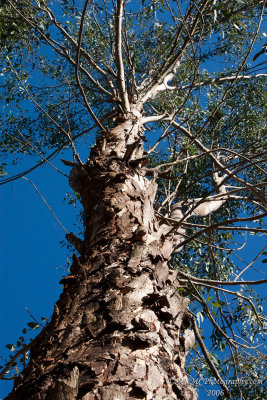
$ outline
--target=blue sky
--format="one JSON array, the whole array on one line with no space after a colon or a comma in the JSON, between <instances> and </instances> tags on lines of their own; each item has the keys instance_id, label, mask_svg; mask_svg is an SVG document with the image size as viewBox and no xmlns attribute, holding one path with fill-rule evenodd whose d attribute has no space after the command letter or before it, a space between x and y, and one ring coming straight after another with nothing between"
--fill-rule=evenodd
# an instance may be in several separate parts
<instances>
[{"instance_id":1,"label":"blue sky","mask_svg":"<svg viewBox=\"0 0 267 400\"><path fill-rule=\"evenodd\" d=\"M1 306L0 317L1 332L0 337L0 355L6 355L10 354L4 345L16 343L24 328L31 319L30 314L25 310L26 306L38 321L41 316L50 318L53 307L61 292L60 279L66 272L65 266L69 251L58 242L64 240L65 234L31 184L21 179L0 187L1 237L0 302ZM67 179L55 172L51 167L45 166L34 171L29 177L36 185L66 229L70 231L75 230L76 210L63 201L65 194L69 191ZM0 381L0 398L9 392L10 382ZM13 169L19 171L35 163L32 159L26 167L26 162L22 162ZM63 164L58 164L64 170Z\"/></svg>"}]
</instances>

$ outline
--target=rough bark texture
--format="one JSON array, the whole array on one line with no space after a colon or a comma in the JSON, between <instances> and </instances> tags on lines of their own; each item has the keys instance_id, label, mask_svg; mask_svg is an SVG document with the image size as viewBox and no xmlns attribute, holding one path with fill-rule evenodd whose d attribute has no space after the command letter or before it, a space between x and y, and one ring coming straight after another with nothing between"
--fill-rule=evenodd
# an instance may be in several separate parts
<instances>
[{"instance_id":1,"label":"rough bark texture","mask_svg":"<svg viewBox=\"0 0 267 400\"><path fill-rule=\"evenodd\" d=\"M63 278L64 290L55 307L51 322L41 333L35 341L31 351L31 360L21 376L16 380L14 390L6 399L17 400L103 399L177 399L192 400L196 398L195 392L187 382L184 369L186 353L194 341L188 329L186 313L188 301L177 294L176 273L167 266L172 250L172 244L163 237L153 210L153 203L157 187L154 179L149 180L145 177L141 167L131 167L130 160L142 157L142 148L139 143L143 135L143 129L135 112L127 120L119 124L104 137L100 138L92 150L89 165L73 167L70 177L71 184L80 192L84 208L85 234L84 242L80 244L81 258L74 255L70 276ZM184 339L190 335L190 344Z\"/></svg>"}]
</instances>

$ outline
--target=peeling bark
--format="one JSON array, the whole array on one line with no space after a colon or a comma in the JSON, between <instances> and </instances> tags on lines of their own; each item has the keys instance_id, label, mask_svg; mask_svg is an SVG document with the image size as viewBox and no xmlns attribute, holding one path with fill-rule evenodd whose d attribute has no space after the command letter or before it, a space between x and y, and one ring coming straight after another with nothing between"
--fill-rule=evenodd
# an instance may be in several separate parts
<instances>
[{"instance_id":1,"label":"peeling bark","mask_svg":"<svg viewBox=\"0 0 267 400\"><path fill-rule=\"evenodd\" d=\"M7 400L98 399L179 399L183 400L196 399L195 391L188 383L185 373L185 362L186 354L193 342L192 334L188 330L189 323L186 315L188 300L178 295L175 271L169 269L167 264L173 249L172 243L163 235L153 208L153 203L157 188L155 180L146 178L141 167L133 168L125 157L128 148L143 136L143 128L135 112L128 119L112 129L106 137L102 136L91 152L90 162L83 166L75 166L70 179L80 193L84 209L85 239L80 247L81 257L74 255L70 275L62 280L65 289L55 307L51 322L35 340L31 350L31 359L27 367L16 381L13 392L8 396ZM131 152L131 160L142 157L143 148Z\"/></svg>"}]
</instances>

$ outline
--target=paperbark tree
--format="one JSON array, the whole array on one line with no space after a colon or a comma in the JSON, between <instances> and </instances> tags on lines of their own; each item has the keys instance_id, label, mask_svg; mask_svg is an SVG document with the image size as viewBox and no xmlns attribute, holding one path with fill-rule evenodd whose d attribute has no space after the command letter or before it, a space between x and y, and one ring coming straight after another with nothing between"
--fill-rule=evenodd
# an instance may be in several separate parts
<instances>
[{"instance_id":1,"label":"paperbark tree","mask_svg":"<svg viewBox=\"0 0 267 400\"><path fill-rule=\"evenodd\" d=\"M230 225L242 221L257 221L266 214L261 177L263 170L262 133L255 134L255 126L250 139L245 129L238 140L233 134L232 139L223 136L223 130L241 129L231 102L235 86L237 98L243 90L251 96L248 85L264 78L264 73L253 74L245 73L245 66L259 32L264 2L234 2L229 13L228 3L218 5L213 1L190 1L172 6L167 2L142 2L135 5L136 11L130 9L131 5L119 0L114 4L86 1L73 3L63 1L58 4L42 1L19 2L6 0L4 11L18 30L31 40L30 47L35 49L36 44L50 47L57 56L57 65L64 61L66 70L58 72L70 92L62 97L62 109L53 106L26 81L27 67L23 73L17 68L13 58L4 51L5 67L19 84L24 94L42 115L37 122L42 127L41 117L46 119L46 129L51 131L58 153L67 138L73 150L73 161L63 161L71 170L69 176L70 187L79 195L84 211L84 238L80 239L70 232L65 236L80 254L74 253L70 274L62 279L64 290L54 309L51 321L30 344L31 355L29 363L15 381L14 389L7 399L54 399L197 399L196 390L188 381L185 363L188 351L198 342L210 371L220 383L224 396L229 397L230 392L202 340L195 317L188 307L189 299L179 291L182 287L192 300L201 301L202 296L197 287L214 288L220 306L219 290L227 292L221 285L230 283L230 271L225 283L222 274L218 272L202 277L191 275L179 268L179 253L195 240L199 248L205 243L216 266L214 247L221 245L212 238L216 229L249 230L263 233L263 228ZM199 71L200 64L211 56L235 49L236 45L248 43L244 54L236 54L239 65L223 76L209 77ZM80 106L76 114L87 112L99 132L86 162L80 160L74 137L87 132L83 122L78 122L69 105L78 99ZM192 223L192 218L203 218L219 211L230 201L246 201L252 209L250 216L240 217L240 209L237 204L229 219ZM217 42L212 50L204 45L211 35L215 41L227 26L237 25L236 34L252 15L254 26L236 40L230 33L222 51ZM222 310L220 317L211 314L204 302L206 315L222 337L236 350L236 337L231 338L217 319L225 316ZM195 90L210 87L210 103L204 114L200 112ZM20 130L20 121L14 112L14 123L21 139L11 137L9 144L15 147L15 141L21 140L37 152L34 138L28 139ZM203 172L193 173L202 183L194 188L190 164L201 159ZM156 161L152 153L165 138L169 141L164 146L169 152L167 156L159 155ZM19 54L17 35L10 35L11 54ZM156 140L147 135L153 146L144 149L148 129L155 129ZM260 326L264 322L252 302L252 308ZM148 20L147 27L134 25L142 18ZM55 67L48 64L44 70L51 75ZM41 154L41 164L50 158ZM163 10L162 22L157 16ZM227 119L234 123L227 128ZM7 372L9 365L2 372L3 377ZM260 178L257 182L255 170Z\"/></svg>"}]
</instances>

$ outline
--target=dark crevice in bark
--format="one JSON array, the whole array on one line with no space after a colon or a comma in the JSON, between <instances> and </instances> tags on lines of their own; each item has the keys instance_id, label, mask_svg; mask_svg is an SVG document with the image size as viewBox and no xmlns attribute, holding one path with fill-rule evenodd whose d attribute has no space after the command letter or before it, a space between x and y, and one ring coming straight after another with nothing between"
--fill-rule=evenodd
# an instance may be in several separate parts
<instances>
[{"instance_id":1,"label":"dark crevice in bark","mask_svg":"<svg viewBox=\"0 0 267 400\"><path fill-rule=\"evenodd\" d=\"M138 399L144 399L146 395L145 390L144 392L141 388L135 387L133 387L129 393L129 397L131 398Z\"/></svg>"},{"instance_id":2,"label":"dark crevice in bark","mask_svg":"<svg viewBox=\"0 0 267 400\"><path fill-rule=\"evenodd\" d=\"M181 398L181 390L177 387L178 386L174 384L173 383L172 388L178 399Z\"/></svg>"}]
</instances>

